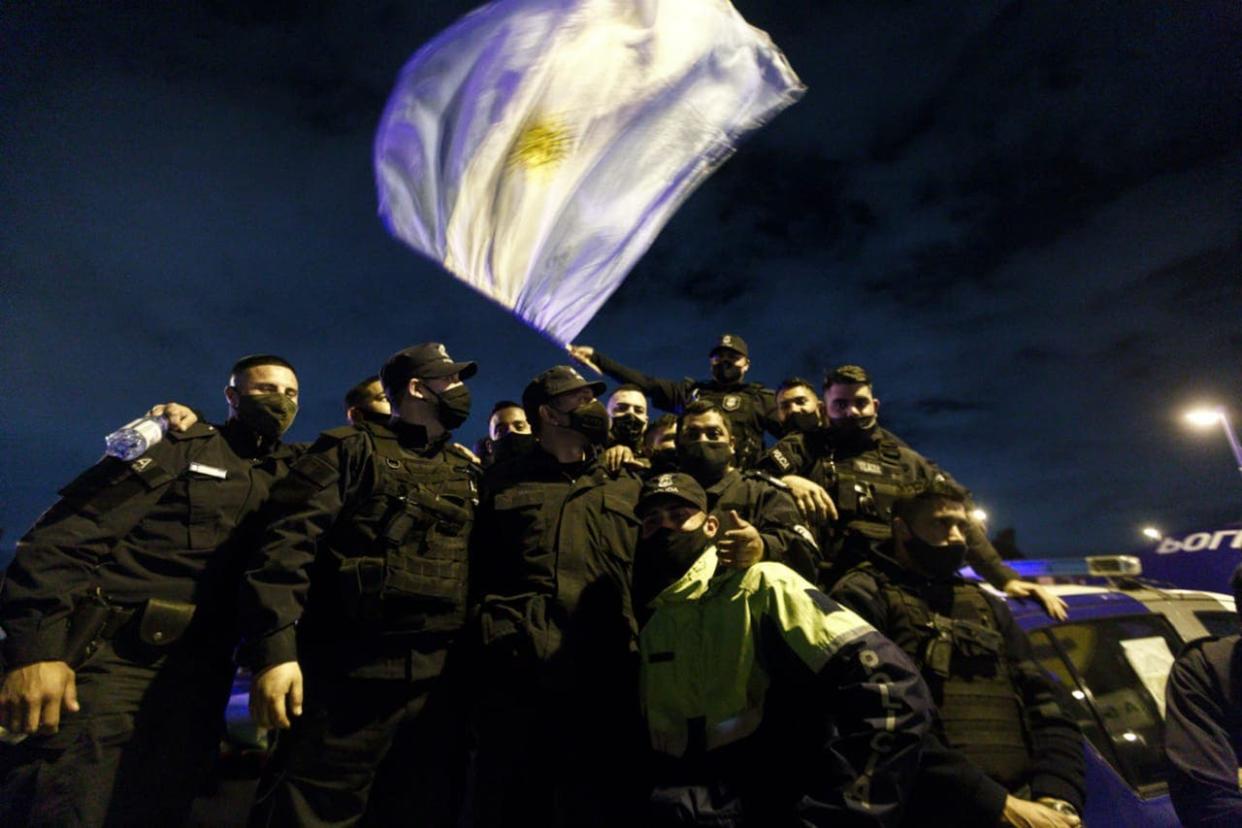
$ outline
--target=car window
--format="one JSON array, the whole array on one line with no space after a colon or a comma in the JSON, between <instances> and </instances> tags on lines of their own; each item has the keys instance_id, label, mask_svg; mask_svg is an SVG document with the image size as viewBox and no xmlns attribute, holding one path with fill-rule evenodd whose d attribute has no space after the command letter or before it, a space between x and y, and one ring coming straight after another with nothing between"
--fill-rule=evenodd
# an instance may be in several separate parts
<instances>
[{"instance_id":1,"label":"car window","mask_svg":"<svg viewBox=\"0 0 1242 828\"><path fill-rule=\"evenodd\" d=\"M1203 610L1194 612L1196 617L1213 637L1223 637L1238 634L1240 630L1239 618L1236 613L1223 610Z\"/></svg>"},{"instance_id":2,"label":"car window","mask_svg":"<svg viewBox=\"0 0 1242 828\"><path fill-rule=\"evenodd\" d=\"M1170 657L1164 654L1178 652L1183 644L1169 623L1160 614L1102 618L1045 629L1032 638L1040 663L1071 689L1076 719L1094 746L1134 790L1150 794L1163 790L1165 778L1163 752L1163 700L1152 692L1164 683L1152 673L1153 665L1165 665Z\"/></svg>"}]
</instances>

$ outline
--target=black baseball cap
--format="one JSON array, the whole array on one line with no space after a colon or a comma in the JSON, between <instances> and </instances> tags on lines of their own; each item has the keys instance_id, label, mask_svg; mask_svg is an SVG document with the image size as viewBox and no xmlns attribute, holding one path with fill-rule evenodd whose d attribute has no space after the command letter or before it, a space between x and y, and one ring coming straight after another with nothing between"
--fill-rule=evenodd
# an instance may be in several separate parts
<instances>
[{"instance_id":1,"label":"black baseball cap","mask_svg":"<svg viewBox=\"0 0 1242 828\"><path fill-rule=\"evenodd\" d=\"M380 374L381 383L386 388L397 388L408 382L411 378L434 379L456 374L464 381L477 373L477 364L473 362L454 362L442 343L428 342L408 347L390 356L381 369Z\"/></svg>"},{"instance_id":2,"label":"black baseball cap","mask_svg":"<svg viewBox=\"0 0 1242 828\"><path fill-rule=\"evenodd\" d=\"M704 490L692 476L679 472L671 472L652 476L644 482L640 494L636 511L640 511L644 502L657 497L676 497L694 506L704 512L708 511L707 498Z\"/></svg>"},{"instance_id":3,"label":"black baseball cap","mask_svg":"<svg viewBox=\"0 0 1242 828\"><path fill-rule=\"evenodd\" d=\"M602 396L606 388L606 384L602 382L589 382L573 367L565 365L558 365L539 374L527 385L522 394L522 406L529 411L559 395L585 387L590 387L596 397Z\"/></svg>"},{"instance_id":4,"label":"black baseball cap","mask_svg":"<svg viewBox=\"0 0 1242 828\"><path fill-rule=\"evenodd\" d=\"M709 354L713 354L720 350L725 349L732 350L739 353L743 356L749 358L748 345L743 338L735 334L726 333L722 335L713 347Z\"/></svg>"}]
</instances>

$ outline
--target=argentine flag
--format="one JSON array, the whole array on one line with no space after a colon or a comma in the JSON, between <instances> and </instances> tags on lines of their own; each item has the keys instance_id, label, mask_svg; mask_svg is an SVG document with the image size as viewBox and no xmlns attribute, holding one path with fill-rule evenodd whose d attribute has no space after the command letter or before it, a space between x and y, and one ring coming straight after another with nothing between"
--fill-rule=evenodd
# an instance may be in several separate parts
<instances>
[{"instance_id":1,"label":"argentine flag","mask_svg":"<svg viewBox=\"0 0 1242 828\"><path fill-rule=\"evenodd\" d=\"M796 100L805 89L769 36L747 24L727 0L498 0L464 17L417 52L402 70L379 126L374 148L380 214L393 234L561 344L571 342L615 290L685 197L730 155L740 138Z\"/></svg>"}]
</instances>

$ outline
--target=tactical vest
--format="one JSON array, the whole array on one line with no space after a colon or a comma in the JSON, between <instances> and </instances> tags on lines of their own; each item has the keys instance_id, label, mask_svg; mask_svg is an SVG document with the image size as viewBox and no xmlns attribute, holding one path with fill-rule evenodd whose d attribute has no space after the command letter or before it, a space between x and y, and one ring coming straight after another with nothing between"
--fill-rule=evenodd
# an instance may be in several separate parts
<instances>
[{"instance_id":1,"label":"tactical vest","mask_svg":"<svg viewBox=\"0 0 1242 828\"><path fill-rule=\"evenodd\" d=\"M821 462L826 467L820 473L827 482L825 486L838 510L840 527L837 534L858 533L872 540L886 540L892 536L890 527L892 506L899 498L912 492L914 486L901 462L901 452L895 444L883 439L875 449L836 461L830 457Z\"/></svg>"},{"instance_id":2,"label":"tactical vest","mask_svg":"<svg viewBox=\"0 0 1242 828\"><path fill-rule=\"evenodd\" d=\"M932 611L924 598L880 579L890 607L907 618L916 634L916 641L896 641L920 667L938 704L949 743L1009 791L1024 785L1031 755L1030 738L1023 708L1006 656L1003 635L997 630L994 613L979 587L962 581L954 585L951 618Z\"/></svg>"},{"instance_id":3,"label":"tactical vest","mask_svg":"<svg viewBox=\"0 0 1242 828\"><path fill-rule=\"evenodd\" d=\"M456 631L464 624L468 581L468 541L477 499L474 466L468 458L451 445L427 458L402 448L394 434L380 425L363 424L372 453L373 484L367 494L336 521L327 543L334 562L342 611L352 622L383 634Z\"/></svg>"},{"instance_id":4,"label":"tactical vest","mask_svg":"<svg viewBox=\"0 0 1242 828\"><path fill-rule=\"evenodd\" d=\"M762 423L763 409L761 386L751 383L727 391L704 386L696 386L691 395L692 400L709 400L721 408L730 418L735 445L735 466L744 469L755 464L764 450L762 424L757 428L755 423Z\"/></svg>"}]
</instances>

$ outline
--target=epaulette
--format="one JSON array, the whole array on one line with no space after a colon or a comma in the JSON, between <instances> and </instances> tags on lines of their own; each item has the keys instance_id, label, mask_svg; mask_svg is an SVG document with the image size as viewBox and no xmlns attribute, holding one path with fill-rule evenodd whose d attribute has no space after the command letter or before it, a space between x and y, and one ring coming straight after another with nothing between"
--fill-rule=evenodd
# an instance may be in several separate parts
<instances>
[{"instance_id":1,"label":"epaulette","mask_svg":"<svg viewBox=\"0 0 1242 828\"><path fill-rule=\"evenodd\" d=\"M789 491L790 487L781 480L767 473L757 469L747 469L742 474L743 478L759 480L765 483L785 491Z\"/></svg>"},{"instance_id":2,"label":"epaulette","mask_svg":"<svg viewBox=\"0 0 1242 828\"><path fill-rule=\"evenodd\" d=\"M451 442L445 445L445 451L467 461L474 466L481 468L481 463L478 457L474 453L462 446Z\"/></svg>"}]
</instances>

